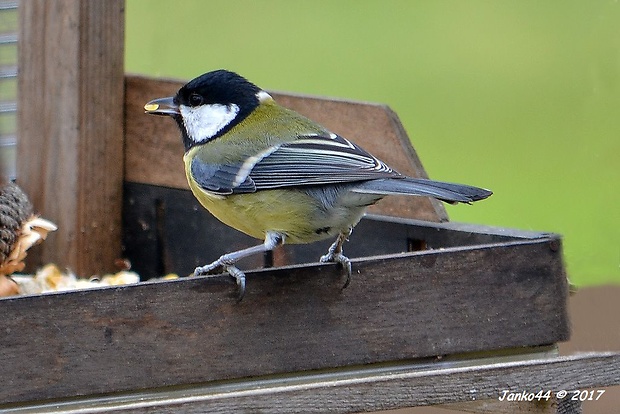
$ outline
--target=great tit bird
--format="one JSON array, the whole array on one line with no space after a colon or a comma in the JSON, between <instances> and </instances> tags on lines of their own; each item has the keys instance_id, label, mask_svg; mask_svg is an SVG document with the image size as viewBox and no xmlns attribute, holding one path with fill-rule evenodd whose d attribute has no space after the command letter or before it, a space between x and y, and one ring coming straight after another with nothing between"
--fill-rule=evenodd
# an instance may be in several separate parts
<instances>
[{"instance_id":1,"label":"great tit bird","mask_svg":"<svg viewBox=\"0 0 620 414\"><path fill-rule=\"evenodd\" d=\"M268 93L236 73L225 70L216 70L197 77L179 89L175 96L152 100L144 106L147 114L172 116L180 129L185 150L184 161L187 179L193 194L207 210L224 223L264 242L260 245L226 254L210 264L195 269L195 275L227 271L236 280L241 298L245 290L245 275L234 264L242 258L271 250L283 243L303 244L334 237L335 241L320 261L340 263L346 271L348 284L351 272L350 260L342 252L343 244L368 207L387 195L400 194L432 197L450 203L469 203L489 197L492 191L471 186L403 176L357 145L298 113L278 105Z\"/></svg>"}]
</instances>

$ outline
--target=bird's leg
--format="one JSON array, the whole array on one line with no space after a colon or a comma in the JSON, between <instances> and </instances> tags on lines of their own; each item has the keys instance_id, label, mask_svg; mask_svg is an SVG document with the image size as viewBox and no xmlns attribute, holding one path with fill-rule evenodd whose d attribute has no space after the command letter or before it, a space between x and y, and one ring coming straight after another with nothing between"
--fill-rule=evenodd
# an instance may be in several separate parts
<instances>
[{"instance_id":1,"label":"bird's leg","mask_svg":"<svg viewBox=\"0 0 620 414\"><path fill-rule=\"evenodd\" d=\"M217 273L228 272L236 281L239 293L238 300L242 299L245 293L245 274L235 266L236 262L246 257L272 250L279 245L283 243L284 239L284 235L273 232L268 232L263 244L225 254L209 265L198 267L194 270L194 276Z\"/></svg>"},{"instance_id":2,"label":"bird's leg","mask_svg":"<svg viewBox=\"0 0 620 414\"><path fill-rule=\"evenodd\" d=\"M352 272L351 263L349 259L342 254L342 248L344 243L352 232L352 228L350 226L347 232L341 232L338 236L334 242L329 248L327 254L322 256L320 259L320 263L332 262L339 263L343 268L346 274L346 280L343 289L349 285L351 277Z\"/></svg>"}]
</instances>

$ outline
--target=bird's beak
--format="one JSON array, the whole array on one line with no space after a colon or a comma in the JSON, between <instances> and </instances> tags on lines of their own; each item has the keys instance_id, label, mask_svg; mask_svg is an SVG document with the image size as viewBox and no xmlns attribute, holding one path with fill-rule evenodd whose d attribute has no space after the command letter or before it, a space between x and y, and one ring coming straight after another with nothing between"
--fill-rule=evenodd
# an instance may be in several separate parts
<instances>
[{"instance_id":1,"label":"bird's beak","mask_svg":"<svg viewBox=\"0 0 620 414\"><path fill-rule=\"evenodd\" d=\"M177 103L175 103L173 97L166 97L153 100L144 105L144 109L146 114L161 115L167 115L169 116L180 115L179 107Z\"/></svg>"}]
</instances>

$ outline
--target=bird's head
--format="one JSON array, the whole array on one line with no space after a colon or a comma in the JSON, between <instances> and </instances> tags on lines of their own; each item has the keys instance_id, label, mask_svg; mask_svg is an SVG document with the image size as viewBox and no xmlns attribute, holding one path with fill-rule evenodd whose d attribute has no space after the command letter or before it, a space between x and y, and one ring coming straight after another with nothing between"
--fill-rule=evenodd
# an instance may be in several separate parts
<instances>
[{"instance_id":1,"label":"bird's head","mask_svg":"<svg viewBox=\"0 0 620 414\"><path fill-rule=\"evenodd\" d=\"M201 75L182 86L174 97L159 98L148 102L144 107L146 113L150 114L171 116L177 123L181 131L186 151L196 145L203 144L224 134L244 119L263 101L272 97L255 85L236 73L225 70L217 70Z\"/></svg>"}]
</instances>

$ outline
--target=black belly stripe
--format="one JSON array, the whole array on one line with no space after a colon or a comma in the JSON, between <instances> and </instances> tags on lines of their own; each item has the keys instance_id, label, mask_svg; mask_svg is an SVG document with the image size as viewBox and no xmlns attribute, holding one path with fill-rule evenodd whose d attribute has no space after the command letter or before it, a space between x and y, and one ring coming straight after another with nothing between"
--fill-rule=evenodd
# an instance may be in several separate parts
<instances>
[{"instance_id":1,"label":"black belly stripe","mask_svg":"<svg viewBox=\"0 0 620 414\"><path fill-rule=\"evenodd\" d=\"M316 235L317 234L321 234L330 232L331 228L332 227L323 227L315 230Z\"/></svg>"}]
</instances>

